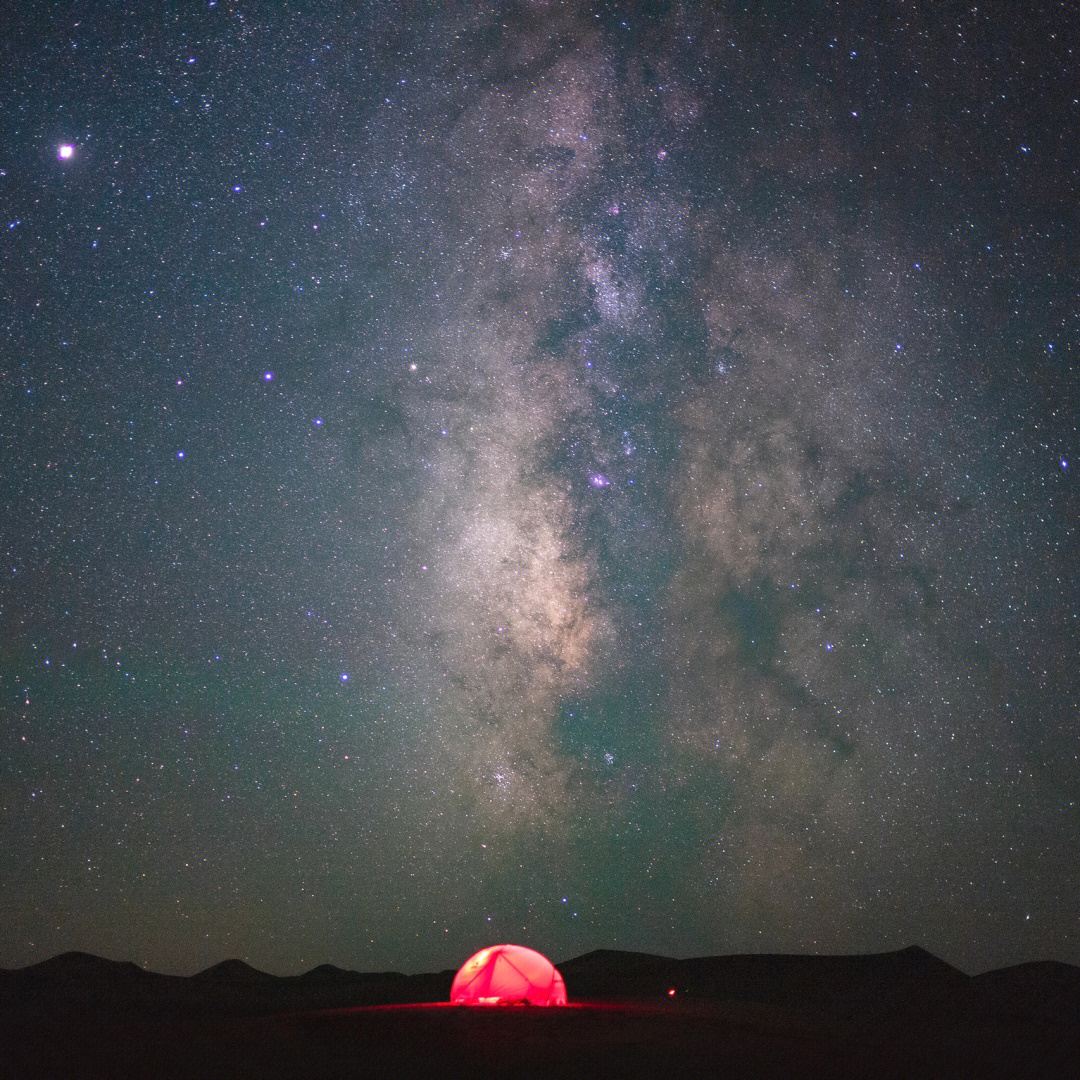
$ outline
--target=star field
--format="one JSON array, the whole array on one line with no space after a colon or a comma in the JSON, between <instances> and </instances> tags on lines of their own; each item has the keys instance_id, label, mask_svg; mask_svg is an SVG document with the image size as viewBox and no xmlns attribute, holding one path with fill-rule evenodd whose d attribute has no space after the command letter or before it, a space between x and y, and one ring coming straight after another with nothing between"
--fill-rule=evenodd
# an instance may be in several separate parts
<instances>
[{"instance_id":1,"label":"star field","mask_svg":"<svg viewBox=\"0 0 1080 1080\"><path fill-rule=\"evenodd\" d=\"M1044 957L1080 963L1080 492L1080 302L1080 20L1072 3L1037 4L1015 21L992 8L890 3L864 13L803 4L262 5L223 1L170 7L70 3L59 13L22 5L4 39L0 156L0 967L20 966L75 947L186 974L232 955L281 974L328 962L355 969L438 970L494 940L520 941L558 959L602 946L671 953L871 951L918 944L969 970Z\"/></svg>"}]
</instances>

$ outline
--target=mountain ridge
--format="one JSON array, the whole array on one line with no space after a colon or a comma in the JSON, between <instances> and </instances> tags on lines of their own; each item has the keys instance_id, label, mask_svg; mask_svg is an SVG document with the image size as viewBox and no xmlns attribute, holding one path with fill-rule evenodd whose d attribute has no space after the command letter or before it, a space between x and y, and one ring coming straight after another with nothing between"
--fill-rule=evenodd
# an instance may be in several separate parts
<instances>
[{"instance_id":1,"label":"mountain ridge","mask_svg":"<svg viewBox=\"0 0 1080 1080\"><path fill-rule=\"evenodd\" d=\"M601 964L686 965L727 962L812 964L819 963L869 963L896 960L917 961L926 966L953 972L969 980L987 979L1008 972L1032 972L1045 970L1080 975L1080 966L1057 960L1026 961L969 975L921 946L911 945L899 949L868 953L728 953L683 958L632 950L600 948L571 957L556 964L559 969ZM95 970L134 973L172 979L261 978L276 980L311 980L343 978L366 979L410 979L432 977L456 969L408 974L394 970L362 971L324 963L302 972L286 975L275 975L236 957L226 958L187 976L165 974L128 960L117 960L81 950L69 950L21 967L0 969L0 976L63 971L72 973Z\"/></svg>"},{"instance_id":2,"label":"mountain ridge","mask_svg":"<svg viewBox=\"0 0 1080 1080\"><path fill-rule=\"evenodd\" d=\"M1080 1012L1080 967L1057 961L1032 961L970 976L918 945L888 952L863 954L738 954L683 958L600 948L559 963L571 1001L652 1001L756 1005L836 1019L980 1019L1036 1021L1057 1024ZM233 957L189 976L166 975L144 969L130 961L118 961L83 952L66 952L18 969L0 971L0 1006L10 1010L41 1006L101 1010L130 1010L156 1013L252 1015L376 1005L448 1001L454 969L409 975L396 972L359 972L324 963L298 975L276 976Z\"/></svg>"}]
</instances>

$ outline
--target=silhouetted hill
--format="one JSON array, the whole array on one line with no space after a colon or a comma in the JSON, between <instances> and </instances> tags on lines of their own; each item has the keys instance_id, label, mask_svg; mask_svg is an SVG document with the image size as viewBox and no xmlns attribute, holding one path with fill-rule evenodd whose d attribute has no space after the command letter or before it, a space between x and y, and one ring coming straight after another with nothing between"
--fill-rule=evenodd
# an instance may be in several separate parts
<instances>
[{"instance_id":1,"label":"silhouetted hill","mask_svg":"<svg viewBox=\"0 0 1080 1080\"><path fill-rule=\"evenodd\" d=\"M1029 963L970 977L919 947L889 953L841 956L756 954L682 959L632 952L599 950L559 963L571 1001L728 1002L782 1009L789 1013L843 1021L881 1018L951 1022L965 1019L1037 1021L1051 1025L1072 1022L1080 1012L1080 967L1054 962ZM447 1001L454 971L409 975L393 972L356 972L325 964L297 976L279 977L259 970L238 959L225 960L190 977L168 976L144 970L135 964L72 951L18 970L0 972L0 1002L9 1007L52 1004L92 1011L135 1008L151 1012L252 1014L379 1004Z\"/></svg>"},{"instance_id":2,"label":"silhouetted hill","mask_svg":"<svg viewBox=\"0 0 1080 1080\"><path fill-rule=\"evenodd\" d=\"M1022 964L973 976L970 985L971 1009L978 1014L1005 1019L1024 1019L1055 1023L1075 1023L1080 1014L1080 967L1054 961L1043 961Z\"/></svg>"},{"instance_id":3,"label":"silhouetted hill","mask_svg":"<svg viewBox=\"0 0 1080 1080\"><path fill-rule=\"evenodd\" d=\"M0 1003L9 1007L58 1007L92 1011L138 1010L153 1013L242 1015L367 1005L448 1000L454 971L409 976L397 972L363 973L322 965L299 976L279 977L257 969L238 959L227 959L190 977L170 976L144 970L129 962L119 962L83 953L67 953L24 968L0 973Z\"/></svg>"},{"instance_id":4,"label":"silhouetted hill","mask_svg":"<svg viewBox=\"0 0 1080 1080\"><path fill-rule=\"evenodd\" d=\"M292 977L298 982L303 982L319 984L324 983L341 983L357 979L361 974L352 970L342 969L330 964L321 964L307 972Z\"/></svg>"},{"instance_id":5,"label":"silhouetted hill","mask_svg":"<svg viewBox=\"0 0 1080 1080\"><path fill-rule=\"evenodd\" d=\"M34 972L38 977L61 978L123 978L146 974L139 966L130 961L116 961L79 951L68 951L19 970L23 973Z\"/></svg>"},{"instance_id":6,"label":"silhouetted hill","mask_svg":"<svg viewBox=\"0 0 1080 1080\"><path fill-rule=\"evenodd\" d=\"M364 1009L356 1006L447 1002L454 971L415 975L355 972L324 964L298 976L276 977L233 958L190 977L169 976L84 953L68 953L18 970L0 972L0 1027L9 1065L22 1077L146 1075L165 1076L416 1076L460 1074L462 1064L493 1075L564 1077L739 1076L849 1076L910 1078L937 1075L1005 1078L1080 1075L1080 1043L1074 1019L1080 1014L1080 968L1058 963L1031 963L970 977L922 949L851 956L744 955L682 959L601 949L559 964L572 1002L595 1000L599 1004L562 1010Z\"/></svg>"},{"instance_id":7,"label":"silhouetted hill","mask_svg":"<svg viewBox=\"0 0 1080 1080\"><path fill-rule=\"evenodd\" d=\"M598 1005L556 1010L364 1009L356 1006L447 1001L454 971L416 975L352 972L326 963L298 976L276 977L234 958L189 977L168 976L83 953L68 953L0 976L0 1022L6 1065L23 1078L127 1075L236 1077L441 1076L469 1072L524 1078L698 1076L905 1078L946 1075L1009 1079L1080 1074L1080 1043L1074 1019L1080 1012L1080 968L1058 963L1031 963L969 977L921 948L854 956L744 955L682 959L603 949L559 963L572 1002L596 1000Z\"/></svg>"},{"instance_id":8,"label":"silhouetted hill","mask_svg":"<svg viewBox=\"0 0 1080 1080\"><path fill-rule=\"evenodd\" d=\"M273 975L259 970L238 959L227 959L196 974L191 978L201 980L213 980L221 982L250 984L277 979Z\"/></svg>"},{"instance_id":9,"label":"silhouetted hill","mask_svg":"<svg viewBox=\"0 0 1080 1080\"><path fill-rule=\"evenodd\" d=\"M91 997L111 995L119 991L129 991L133 988L150 986L167 977L144 970L131 961L115 961L84 952L67 952L21 969L4 972L0 987L51 988L59 992L83 993Z\"/></svg>"},{"instance_id":10,"label":"silhouetted hill","mask_svg":"<svg viewBox=\"0 0 1080 1080\"><path fill-rule=\"evenodd\" d=\"M969 977L921 948L914 947L895 952L869 955L829 956L758 954L683 959L601 950L559 964L571 999L660 999L674 989L679 1000L720 1000L758 1003L837 1016L954 1013L964 1010Z\"/></svg>"}]
</instances>

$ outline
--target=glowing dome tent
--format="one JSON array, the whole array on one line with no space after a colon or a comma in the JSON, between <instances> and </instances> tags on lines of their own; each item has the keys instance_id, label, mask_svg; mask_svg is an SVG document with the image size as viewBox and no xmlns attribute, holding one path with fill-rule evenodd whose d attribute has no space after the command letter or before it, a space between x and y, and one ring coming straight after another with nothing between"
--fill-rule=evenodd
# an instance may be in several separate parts
<instances>
[{"instance_id":1,"label":"glowing dome tent","mask_svg":"<svg viewBox=\"0 0 1080 1080\"><path fill-rule=\"evenodd\" d=\"M562 976L547 958L532 949L510 944L500 944L483 949L468 959L455 976L451 990L451 1003L475 1005L504 1005L529 1004L542 1006L565 1005L567 1001L565 985Z\"/></svg>"}]
</instances>

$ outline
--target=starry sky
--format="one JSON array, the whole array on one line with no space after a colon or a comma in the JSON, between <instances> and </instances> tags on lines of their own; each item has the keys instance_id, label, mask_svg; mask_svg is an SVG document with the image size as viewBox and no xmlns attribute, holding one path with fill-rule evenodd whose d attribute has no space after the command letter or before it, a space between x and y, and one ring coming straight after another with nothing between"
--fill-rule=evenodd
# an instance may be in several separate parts
<instances>
[{"instance_id":1,"label":"starry sky","mask_svg":"<svg viewBox=\"0 0 1080 1080\"><path fill-rule=\"evenodd\" d=\"M1043 957L1080 963L1080 221L1080 15L1072 2L1026 4L1022 21L994 5L785 3L75 3L6 7L0 147L0 966L20 966L75 947L184 974L233 955L280 974L328 962L361 970L451 967L488 942L513 940L562 959L600 946L688 955L748 951L847 952L921 945L970 971Z\"/></svg>"}]
</instances>

